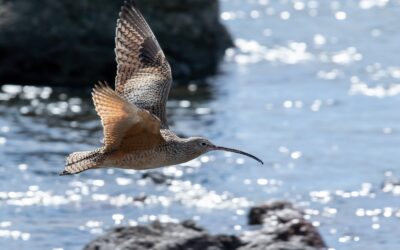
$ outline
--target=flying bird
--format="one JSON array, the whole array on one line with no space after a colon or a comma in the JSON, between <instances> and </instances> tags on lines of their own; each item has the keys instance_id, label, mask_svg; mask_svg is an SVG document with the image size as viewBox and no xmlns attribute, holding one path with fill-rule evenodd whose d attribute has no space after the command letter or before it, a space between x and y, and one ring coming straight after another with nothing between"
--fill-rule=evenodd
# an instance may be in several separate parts
<instances>
[{"instance_id":1,"label":"flying bird","mask_svg":"<svg viewBox=\"0 0 400 250\"><path fill-rule=\"evenodd\" d=\"M117 73L115 81L115 91L105 83L100 83L93 88L92 97L96 111L100 117L104 132L104 145L96 150L72 153L67 157L65 169L60 175L68 175L80 173L86 170L107 167L142 170L174 165L186 162L210 151L221 150L242 154L252 158L263 164L260 159L248 153L235 149L217 146L212 143L207 139L199 137L181 138L169 129L166 114L166 103L172 83L171 68L154 34L133 1L126 1L120 11L116 29L115 50L117 65Z\"/></svg>"}]
</instances>

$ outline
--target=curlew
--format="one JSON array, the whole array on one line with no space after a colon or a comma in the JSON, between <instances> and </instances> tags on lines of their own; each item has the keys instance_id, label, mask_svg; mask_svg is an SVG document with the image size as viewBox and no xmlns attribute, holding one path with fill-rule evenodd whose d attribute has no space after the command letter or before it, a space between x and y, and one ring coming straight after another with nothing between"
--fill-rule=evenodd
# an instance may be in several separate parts
<instances>
[{"instance_id":1,"label":"curlew","mask_svg":"<svg viewBox=\"0 0 400 250\"><path fill-rule=\"evenodd\" d=\"M168 126L166 114L166 104L172 81L171 70L169 64L152 31L133 1L126 1L120 11L116 29L115 48L117 67L117 73L115 81L115 91L106 84L100 83L94 87L92 94L94 105L103 125L104 135L104 145L96 150L72 153L67 157L65 169L60 175L76 174L86 170L107 167L112 167L141 170L173 165L184 163L210 151L217 150L228 151L245 155L263 163L260 159L248 153L235 149L216 146L207 139L199 137L181 138L171 131Z\"/></svg>"}]
</instances>

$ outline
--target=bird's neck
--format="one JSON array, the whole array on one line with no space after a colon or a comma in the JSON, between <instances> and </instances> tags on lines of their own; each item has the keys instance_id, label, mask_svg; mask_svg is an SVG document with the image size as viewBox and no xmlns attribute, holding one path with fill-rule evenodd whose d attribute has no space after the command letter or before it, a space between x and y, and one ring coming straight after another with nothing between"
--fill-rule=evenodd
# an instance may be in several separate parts
<instances>
[{"instance_id":1,"label":"bird's neck","mask_svg":"<svg viewBox=\"0 0 400 250\"><path fill-rule=\"evenodd\" d=\"M168 160L170 164L168 165L174 165L183 163L192 160L196 158L200 155L195 152L192 146L188 142L188 138L181 138L177 137L174 141L170 143L168 153Z\"/></svg>"}]
</instances>

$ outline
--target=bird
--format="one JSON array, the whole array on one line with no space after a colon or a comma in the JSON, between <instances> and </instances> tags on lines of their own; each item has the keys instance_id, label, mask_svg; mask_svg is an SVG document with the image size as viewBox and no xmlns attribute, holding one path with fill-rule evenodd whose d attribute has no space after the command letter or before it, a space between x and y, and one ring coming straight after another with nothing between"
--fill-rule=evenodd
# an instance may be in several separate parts
<instances>
[{"instance_id":1,"label":"bird","mask_svg":"<svg viewBox=\"0 0 400 250\"><path fill-rule=\"evenodd\" d=\"M150 27L133 0L129 0L124 2L120 10L116 28L115 47L117 69L114 91L106 82L100 82L93 88L92 97L95 109L100 118L103 128L104 141L101 147L91 151L76 152L72 153L67 157L65 167L59 175L68 175L77 174L87 170L111 167L126 169L144 170L180 164L196 158L210 151L219 150L241 154L252 158L263 164L261 160L253 155L236 149L218 146L214 145L210 140L200 137L182 138L169 129L166 113L166 104L172 83L171 69L166 57Z\"/></svg>"}]
</instances>

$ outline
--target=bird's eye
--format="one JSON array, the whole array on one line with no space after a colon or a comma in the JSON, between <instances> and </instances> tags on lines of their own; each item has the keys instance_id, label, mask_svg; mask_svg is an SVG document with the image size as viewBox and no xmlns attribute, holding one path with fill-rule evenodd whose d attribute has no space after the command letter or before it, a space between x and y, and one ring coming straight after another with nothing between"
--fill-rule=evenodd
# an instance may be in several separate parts
<instances>
[{"instance_id":1,"label":"bird's eye","mask_svg":"<svg viewBox=\"0 0 400 250\"><path fill-rule=\"evenodd\" d=\"M203 142L202 141L201 146L207 146L207 143Z\"/></svg>"}]
</instances>

